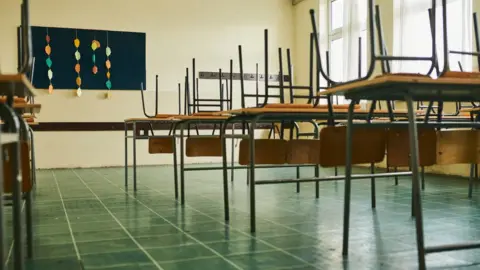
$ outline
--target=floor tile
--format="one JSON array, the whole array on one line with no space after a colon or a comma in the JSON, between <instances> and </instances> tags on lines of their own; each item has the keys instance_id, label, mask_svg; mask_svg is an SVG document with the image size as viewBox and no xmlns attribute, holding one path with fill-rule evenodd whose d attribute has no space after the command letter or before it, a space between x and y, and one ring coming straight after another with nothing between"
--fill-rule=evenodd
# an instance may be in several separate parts
<instances>
[{"instance_id":1,"label":"floor tile","mask_svg":"<svg viewBox=\"0 0 480 270\"><path fill-rule=\"evenodd\" d=\"M271 250L275 248L269 245L256 240L252 238L253 239L247 240L227 241L208 243L207 245L214 250L219 253L223 255L243 254L248 253L252 253Z\"/></svg>"},{"instance_id":2,"label":"floor tile","mask_svg":"<svg viewBox=\"0 0 480 270\"><path fill-rule=\"evenodd\" d=\"M245 269L264 269L280 267L288 267L297 266L303 263L302 261L288 255L283 252L277 251L270 251L268 252L254 253L228 256L228 260L229 259L236 264Z\"/></svg>"},{"instance_id":3,"label":"floor tile","mask_svg":"<svg viewBox=\"0 0 480 270\"><path fill-rule=\"evenodd\" d=\"M230 264L226 261L220 258L206 258L204 259L198 259L186 261L171 263L160 263L161 267L165 270L207 270L205 269L212 270L236 270L239 269Z\"/></svg>"},{"instance_id":4,"label":"floor tile","mask_svg":"<svg viewBox=\"0 0 480 270\"><path fill-rule=\"evenodd\" d=\"M174 247L167 247L151 249L146 249L152 256L155 260L159 262L172 261L179 261L198 258L201 257L211 257L216 255L210 250L203 245L195 244L190 245L186 245Z\"/></svg>"},{"instance_id":5,"label":"floor tile","mask_svg":"<svg viewBox=\"0 0 480 270\"><path fill-rule=\"evenodd\" d=\"M168 247L175 246L188 245L197 244L197 242L192 239L184 234L172 234L168 235L150 236L144 237L140 237L134 238L145 248L149 248Z\"/></svg>"},{"instance_id":6,"label":"floor tile","mask_svg":"<svg viewBox=\"0 0 480 270\"><path fill-rule=\"evenodd\" d=\"M76 257L62 257L64 258L46 259L41 259L28 261L27 260L25 265L27 270L46 270L59 269L78 270L82 270L80 262L78 261ZM10 268L13 269L13 267Z\"/></svg>"},{"instance_id":7,"label":"floor tile","mask_svg":"<svg viewBox=\"0 0 480 270\"><path fill-rule=\"evenodd\" d=\"M126 251L122 252L108 253L92 254L82 255L82 260L84 265L87 269L91 267L103 267L121 264L137 263L138 264L145 263L149 263L152 261L148 257L143 251L139 250L132 251Z\"/></svg>"},{"instance_id":8,"label":"floor tile","mask_svg":"<svg viewBox=\"0 0 480 270\"><path fill-rule=\"evenodd\" d=\"M36 259L47 259L67 257L71 256L76 254L73 242L71 243L65 244L61 244L39 245L37 241L34 244L34 248L33 252L35 260Z\"/></svg>"},{"instance_id":9,"label":"floor tile","mask_svg":"<svg viewBox=\"0 0 480 270\"><path fill-rule=\"evenodd\" d=\"M226 230L214 231L200 232L190 233L191 236L200 241L205 242L215 242L227 240L234 241L239 240L250 239L251 237L250 235L235 231L236 230L224 229Z\"/></svg>"},{"instance_id":10,"label":"floor tile","mask_svg":"<svg viewBox=\"0 0 480 270\"><path fill-rule=\"evenodd\" d=\"M137 250L138 248L134 241L128 238L129 239L107 240L102 240L87 242L78 242L77 244L79 251L81 255L86 254L93 254L102 253L117 252L133 250Z\"/></svg>"}]
</instances>

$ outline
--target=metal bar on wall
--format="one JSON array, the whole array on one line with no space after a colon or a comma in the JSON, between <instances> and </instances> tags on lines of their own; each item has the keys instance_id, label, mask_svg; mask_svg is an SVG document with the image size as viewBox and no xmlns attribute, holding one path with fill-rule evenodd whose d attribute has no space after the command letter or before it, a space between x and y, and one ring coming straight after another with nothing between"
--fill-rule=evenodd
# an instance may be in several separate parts
<instances>
[{"instance_id":1,"label":"metal bar on wall","mask_svg":"<svg viewBox=\"0 0 480 270\"><path fill-rule=\"evenodd\" d=\"M200 71L198 77L201 79L207 79L218 80L220 75L219 75L218 71L216 72ZM222 78L230 78L230 77L234 80L240 80L241 73L235 73L231 74L228 72L222 72ZM253 73L244 73L244 80L247 81L256 81L257 74ZM276 82L280 81L279 80L280 76L278 74L276 75L270 75L269 77L269 81ZM284 83L289 81L289 76L284 74L283 79ZM259 81L264 81L264 74L259 74Z\"/></svg>"}]
</instances>

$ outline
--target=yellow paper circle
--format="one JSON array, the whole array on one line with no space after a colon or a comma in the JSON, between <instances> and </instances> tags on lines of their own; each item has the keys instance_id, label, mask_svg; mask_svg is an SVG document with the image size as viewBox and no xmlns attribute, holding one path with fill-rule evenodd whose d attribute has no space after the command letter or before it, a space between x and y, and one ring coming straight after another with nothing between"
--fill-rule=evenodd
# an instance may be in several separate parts
<instances>
[{"instance_id":1,"label":"yellow paper circle","mask_svg":"<svg viewBox=\"0 0 480 270\"><path fill-rule=\"evenodd\" d=\"M97 43L94 41L92 41L91 47L94 52L97 48Z\"/></svg>"}]
</instances>

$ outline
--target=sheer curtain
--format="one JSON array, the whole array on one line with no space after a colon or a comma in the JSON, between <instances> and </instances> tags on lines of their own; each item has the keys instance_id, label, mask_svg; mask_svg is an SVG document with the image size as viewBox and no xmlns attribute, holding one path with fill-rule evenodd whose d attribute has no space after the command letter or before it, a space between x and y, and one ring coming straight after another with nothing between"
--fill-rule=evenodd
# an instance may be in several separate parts
<instances>
[{"instance_id":1,"label":"sheer curtain","mask_svg":"<svg viewBox=\"0 0 480 270\"><path fill-rule=\"evenodd\" d=\"M362 70L363 74L365 71L367 55L366 40L367 4L367 0L344 0L343 24L344 26L342 35L343 39L343 74L342 79L343 81L355 79L359 77L358 62L359 64L359 38L362 38L362 50L361 54L362 58Z\"/></svg>"},{"instance_id":2,"label":"sheer curtain","mask_svg":"<svg viewBox=\"0 0 480 270\"><path fill-rule=\"evenodd\" d=\"M367 0L328 0L330 5L329 10L330 25L329 30L330 73L330 77L336 81L344 81L356 79L359 75L359 38L362 37L362 71L364 75L366 67L367 52L366 31L367 7ZM335 101L340 104L348 102L342 97L336 97Z\"/></svg>"},{"instance_id":3,"label":"sheer curtain","mask_svg":"<svg viewBox=\"0 0 480 270\"><path fill-rule=\"evenodd\" d=\"M395 0L394 13L394 46L393 51L394 55L411 56L427 56L431 55L431 42L432 42L428 9L431 8L431 0ZM447 20L448 40L449 50L466 51L472 51L472 9L471 0L447 0ZM395 61L392 66L394 72L422 73L425 74L430 69L430 63L426 61ZM437 3L436 24L437 51L440 70L443 66L443 40L441 8L440 3ZM451 70L459 70L459 64L460 62L464 70L472 70L472 60L471 56L450 54L449 57Z\"/></svg>"}]
</instances>

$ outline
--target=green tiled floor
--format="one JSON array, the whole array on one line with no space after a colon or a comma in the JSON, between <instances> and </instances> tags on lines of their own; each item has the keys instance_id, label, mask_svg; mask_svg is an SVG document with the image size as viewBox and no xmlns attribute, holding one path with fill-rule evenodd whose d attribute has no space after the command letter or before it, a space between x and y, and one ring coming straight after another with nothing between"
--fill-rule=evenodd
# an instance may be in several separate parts
<instances>
[{"instance_id":1,"label":"green tiled floor","mask_svg":"<svg viewBox=\"0 0 480 270\"><path fill-rule=\"evenodd\" d=\"M223 200L221 171L187 172L186 189L187 206L181 208L174 199L172 167L141 167L138 172L138 192L124 189L123 168L59 170L39 171L34 210L35 232L35 259L27 263L28 269L56 270L99 269L163 269L167 270L292 269L416 269L415 223L410 216L410 181L402 179L399 186L394 185L393 179L377 179L377 210L370 208L370 180L353 182L350 253L348 259L342 258L341 251L343 212L343 181L321 183L320 199L315 199L313 185L303 183L301 194L296 194L294 184L257 186L257 232L253 236L249 231L249 200L244 171L236 171L236 181L231 186L231 220L228 226L223 221ZM473 200L467 199L467 181L457 178L428 176L424 194L425 238L427 245L441 244L480 239L480 188L475 188ZM480 269L480 249L428 255L427 262L430 269ZM295 169L279 169L259 170L258 179L295 177ZM313 170L306 168L302 173L306 177ZM328 170L323 170L323 174L333 174ZM11 217L7 210L7 221Z\"/></svg>"}]
</instances>

